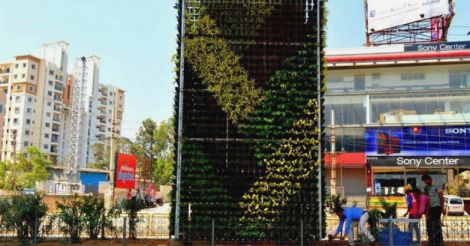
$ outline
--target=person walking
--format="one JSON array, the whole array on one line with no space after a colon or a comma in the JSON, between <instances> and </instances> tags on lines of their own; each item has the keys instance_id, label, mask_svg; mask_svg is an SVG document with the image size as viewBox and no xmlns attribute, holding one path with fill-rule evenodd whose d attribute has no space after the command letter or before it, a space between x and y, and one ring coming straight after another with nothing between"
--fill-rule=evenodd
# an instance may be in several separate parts
<instances>
[{"instance_id":1,"label":"person walking","mask_svg":"<svg viewBox=\"0 0 470 246\"><path fill-rule=\"evenodd\" d=\"M369 218L368 211L363 209L355 207L351 207L347 208L337 207L334 212L338 216L339 220L339 224L335 234L329 237L330 241L335 238L342 232L344 223L346 223L344 234L348 236L348 245L355 245L354 240L353 231L351 227L359 226L360 231L368 238L371 243L375 242L375 239L367 228L366 224ZM343 238L341 236L341 241Z\"/></svg>"},{"instance_id":2,"label":"person walking","mask_svg":"<svg viewBox=\"0 0 470 246\"><path fill-rule=\"evenodd\" d=\"M443 240L441 222L441 214L445 214L444 201L442 190L438 186L434 185L431 176L427 174L424 174L421 179L426 185L423 193L429 197L429 207L428 211L426 215L426 225L428 237L428 246L440 246L444 245Z\"/></svg>"},{"instance_id":3,"label":"person walking","mask_svg":"<svg viewBox=\"0 0 470 246\"><path fill-rule=\"evenodd\" d=\"M403 215L406 217L407 215L409 219L420 219L419 213L420 190L416 188L417 189L413 189L411 185L407 184L404 188L404 189L406 196L407 208L407 212ZM421 240L419 226L417 222L409 222L408 226L409 231L413 237L413 231L415 232L417 241L420 242Z\"/></svg>"}]
</instances>

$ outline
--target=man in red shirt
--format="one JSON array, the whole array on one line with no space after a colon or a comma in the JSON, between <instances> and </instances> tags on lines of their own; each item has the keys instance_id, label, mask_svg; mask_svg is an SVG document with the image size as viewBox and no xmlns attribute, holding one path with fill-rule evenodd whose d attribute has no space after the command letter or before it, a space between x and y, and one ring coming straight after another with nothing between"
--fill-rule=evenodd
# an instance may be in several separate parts
<instances>
[{"instance_id":1,"label":"man in red shirt","mask_svg":"<svg viewBox=\"0 0 470 246\"><path fill-rule=\"evenodd\" d=\"M403 215L406 216L408 215L409 220L410 219L418 219L420 218L419 213L419 197L417 197L417 192L412 192L412 186L408 183L404 188L404 189L406 196L407 208L407 212ZM420 232L419 228L418 223L409 223L409 231L413 236L413 230L415 231L416 235L417 241L420 242Z\"/></svg>"}]
</instances>

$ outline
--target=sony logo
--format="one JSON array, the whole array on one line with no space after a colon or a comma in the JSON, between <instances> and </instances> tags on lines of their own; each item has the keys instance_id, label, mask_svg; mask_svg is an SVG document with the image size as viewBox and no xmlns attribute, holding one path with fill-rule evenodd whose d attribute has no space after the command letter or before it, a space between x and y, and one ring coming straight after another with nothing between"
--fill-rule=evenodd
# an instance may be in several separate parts
<instances>
[{"instance_id":1,"label":"sony logo","mask_svg":"<svg viewBox=\"0 0 470 246\"><path fill-rule=\"evenodd\" d=\"M463 134L470 133L470 128L464 127L457 127L453 128L446 128L445 130L445 134Z\"/></svg>"}]
</instances>

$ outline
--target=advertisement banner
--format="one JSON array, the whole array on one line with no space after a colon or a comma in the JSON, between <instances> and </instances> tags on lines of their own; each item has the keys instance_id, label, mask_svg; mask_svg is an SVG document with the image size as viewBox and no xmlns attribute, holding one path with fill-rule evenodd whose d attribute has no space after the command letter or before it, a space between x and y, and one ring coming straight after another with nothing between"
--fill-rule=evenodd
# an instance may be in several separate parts
<instances>
[{"instance_id":1,"label":"advertisement banner","mask_svg":"<svg viewBox=\"0 0 470 246\"><path fill-rule=\"evenodd\" d=\"M370 128L366 129L366 155L369 163L370 156L422 157L457 157L470 156L470 126L425 126L421 127L401 127L379 128Z\"/></svg>"},{"instance_id":2,"label":"advertisement banner","mask_svg":"<svg viewBox=\"0 0 470 246\"><path fill-rule=\"evenodd\" d=\"M448 51L465 50L470 49L470 41L462 41L458 42L453 42L431 43L423 43L419 44L405 45L404 50L406 52L422 52L443 51Z\"/></svg>"},{"instance_id":3,"label":"advertisement banner","mask_svg":"<svg viewBox=\"0 0 470 246\"><path fill-rule=\"evenodd\" d=\"M115 175L115 188L134 189L135 187L135 183L136 161L136 157L132 155L123 154L119 153L117 159L117 165Z\"/></svg>"},{"instance_id":4,"label":"advertisement banner","mask_svg":"<svg viewBox=\"0 0 470 246\"><path fill-rule=\"evenodd\" d=\"M411 157L404 157L382 156L368 156L367 159L369 165L372 166L400 167L411 168L415 169L418 168L423 168L427 169L432 168L447 168L464 167L468 167L470 163L470 157L445 157L429 156L425 157L421 156Z\"/></svg>"},{"instance_id":5,"label":"advertisement banner","mask_svg":"<svg viewBox=\"0 0 470 246\"><path fill-rule=\"evenodd\" d=\"M434 17L451 14L453 6L452 0L395 0L391 1L377 0L367 0L367 11L368 31L369 33L382 30L401 25Z\"/></svg>"}]
</instances>

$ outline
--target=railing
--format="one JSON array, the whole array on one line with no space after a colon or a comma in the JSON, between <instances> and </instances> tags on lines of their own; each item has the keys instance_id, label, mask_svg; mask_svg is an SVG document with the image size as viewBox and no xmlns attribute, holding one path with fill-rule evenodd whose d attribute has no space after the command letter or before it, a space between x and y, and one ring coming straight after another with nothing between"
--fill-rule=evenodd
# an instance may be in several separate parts
<instances>
[{"instance_id":1,"label":"railing","mask_svg":"<svg viewBox=\"0 0 470 246\"><path fill-rule=\"evenodd\" d=\"M170 239L170 223L168 215L138 213L138 221L136 225L136 239ZM22 240L23 245L24 244L34 243L36 241L43 241L68 242L68 235L63 233L60 228L65 225L56 215L51 214L39 219L41 220L36 219L35 226L36 229L32 232L32 236L28 239ZM105 239L123 239L124 234L128 239L129 235L128 216L125 212L119 217L112 220L111 225L106 228L104 232ZM7 229L3 226L0 219L0 245L15 245L20 242L17 238L17 233L15 230ZM84 229L80 235L80 239L87 239L89 236ZM100 239L102 236L101 231L98 236ZM126 220L126 226L123 225ZM101 243L98 245L105 245Z\"/></svg>"},{"instance_id":2,"label":"railing","mask_svg":"<svg viewBox=\"0 0 470 246\"><path fill-rule=\"evenodd\" d=\"M404 233L409 232L409 227L410 223L415 223L419 229L421 242L428 242L428 237L426 221L423 217L421 220L413 219L399 218L397 219L384 219L379 221L379 238L375 240L380 240L380 235L386 235L388 240L390 239L390 233L397 233L397 231ZM470 217L467 216L463 217L447 217L442 223L442 235L444 242L466 242L470 241ZM327 233L332 234L334 233L338 225L338 217L328 217L326 221L327 223ZM416 244L418 240L416 234L413 234L413 240ZM355 231L356 238L359 238L359 232ZM395 242L391 245L400 245ZM390 232L390 227L393 230Z\"/></svg>"},{"instance_id":3,"label":"railing","mask_svg":"<svg viewBox=\"0 0 470 246\"><path fill-rule=\"evenodd\" d=\"M462 197L466 197L466 198L470 197L470 189L459 189L457 193L458 193L458 196Z\"/></svg>"}]
</instances>

